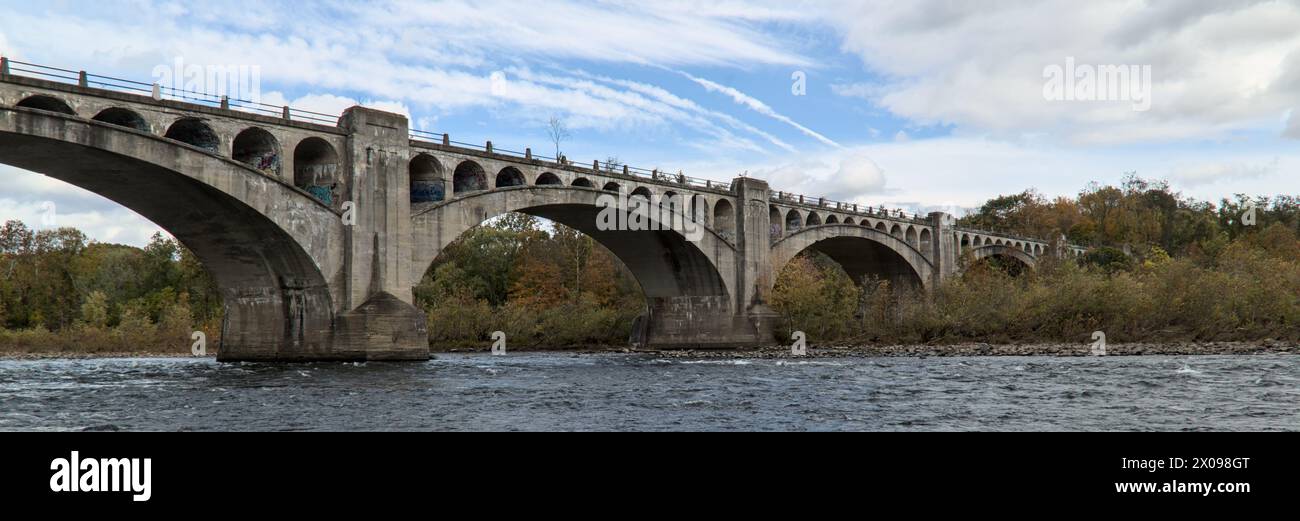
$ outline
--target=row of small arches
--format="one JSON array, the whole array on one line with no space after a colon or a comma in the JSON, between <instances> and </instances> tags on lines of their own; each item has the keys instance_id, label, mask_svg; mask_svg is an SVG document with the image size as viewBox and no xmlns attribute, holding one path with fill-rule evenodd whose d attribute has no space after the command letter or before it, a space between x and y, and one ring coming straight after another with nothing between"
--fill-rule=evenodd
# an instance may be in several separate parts
<instances>
[{"instance_id":1,"label":"row of small arches","mask_svg":"<svg viewBox=\"0 0 1300 521\"><path fill-rule=\"evenodd\" d=\"M798 209L791 209L783 213L781 209L773 205L769 207L769 217L772 239L775 240L786 235L793 234L806 227L838 224L862 226L890 234L924 253L929 251L933 244L933 235L929 228L881 220L874 222L866 218L855 219L851 216L840 217L836 215L829 215L824 218L816 212L809 212L805 217Z\"/></svg>"},{"instance_id":2,"label":"row of small arches","mask_svg":"<svg viewBox=\"0 0 1300 521\"><path fill-rule=\"evenodd\" d=\"M340 173L339 154L329 142L319 137L308 137L301 140L293 147L293 183L328 205L336 206L342 191ZM260 127L250 126L237 133L231 142L231 158L269 175L282 177L282 149L278 139L269 131ZM183 143L214 154L220 154L223 147L220 135L202 119L188 116L176 119L168 125L162 137ZM145 118L133 110L122 107L110 107L97 112L91 120L152 134L153 130ZM16 106L76 116L80 116L67 102L49 95L34 95L19 101Z\"/></svg>"},{"instance_id":3,"label":"row of small arches","mask_svg":"<svg viewBox=\"0 0 1300 521\"><path fill-rule=\"evenodd\" d=\"M1046 251L1046 247L1041 244L1019 241L974 235L962 234L959 241L959 254L969 249L973 249L991 246L1004 246L1020 250L1028 254L1035 256L1040 256Z\"/></svg>"},{"instance_id":4,"label":"row of small arches","mask_svg":"<svg viewBox=\"0 0 1300 521\"><path fill-rule=\"evenodd\" d=\"M491 176L483 166L472 160L462 160L452 170L450 191L447 190L442 162L428 153L419 153L412 158L409 165L410 200L413 205L433 203L487 190L523 186L529 186L528 178L519 168L512 166L503 167ZM684 196L689 202L689 208L672 208L680 200L671 197L681 195L672 191L662 193L661 205L666 205L671 212L700 217L720 235L730 240L735 238L736 220L734 205L728 199L719 199L711 204L703 195ZM617 192L624 191L624 186L616 181L601 182L579 176L570 181L567 186ZM532 186L566 186L562 178L553 172L542 172L531 182ZM653 199L655 193L647 186L637 186L629 192L629 198L643 198L648 201Z\"/></svg>"}]
</instances>

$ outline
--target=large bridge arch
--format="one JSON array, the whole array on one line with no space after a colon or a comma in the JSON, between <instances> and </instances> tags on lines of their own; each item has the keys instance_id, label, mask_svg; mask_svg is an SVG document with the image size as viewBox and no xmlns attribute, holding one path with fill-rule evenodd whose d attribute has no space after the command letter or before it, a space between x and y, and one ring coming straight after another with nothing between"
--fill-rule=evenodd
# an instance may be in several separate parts
<instances>
[{"instance_id":1,"label":"large bridge arch","mask_svg":"<svg viewBox=\"0 0 1300 521\"><path fill-rule=\"evenodd\" d=\"M878 229L848 224L829 224L809 227L786 236L773 244L771 253L772 273L777 274L798 254L809 249L824 253L842 266L856 284L861 284L864 276L877 276L899 287L929 288L935 275L935 266L920 251L897 236Z\"/></svg>"},{"instance_id":2,"label":"large bridge arch","mask_svg":"<svg viewBox=\"0 0 1300 521\"><path fill-rule=\"evenodd\" d=\"M625 264L640 285L647 300L647 315L637 341L645 345L716 345L737 344L734 328L750 326L737 316L736 247L715 230L702 225L697 235L670 230L648 231L599 230L597 198L611 194L599 189L557 185L533 185L470 193L438 204L413 215L413 251L411 280L419 280L446 246L472 228L494 217L513 212L525 213L563 224L586 234L608 249Z\"/></svg>"},{"instance_id":3,"label":"large bridge arch","mask_svg":"<svg viewBox=\"0 0 1300 521\"><path fill-rule=\"evenodd\" d=\"M220 157L194 146L116 124L21 107L0 107L0 163L40 173L98 194L132 210L170 232L202 261L222 292L225 311L221 350L221 359L318 359L350 356L331 351L331 323L341 299L331 292L331 280L343 278L342 244L344 236L340 216L302 192L234 160Z\"/></svg>"},{"instance_id":4,"label":"large bridge arch","mask_svg":"<svg viewBox=\"0 0 1300 521\"><path fill-rule=\"evenodd\" d=\"M1037 258L1027 252L1023 248L1007 244L995 244L978 247L970 251L970 257L972 261L980 261L994 258L1009 259L1019 263L1025 268L1029 270L1035 270L1037 266Z\"/></svg>"}]
</instances>

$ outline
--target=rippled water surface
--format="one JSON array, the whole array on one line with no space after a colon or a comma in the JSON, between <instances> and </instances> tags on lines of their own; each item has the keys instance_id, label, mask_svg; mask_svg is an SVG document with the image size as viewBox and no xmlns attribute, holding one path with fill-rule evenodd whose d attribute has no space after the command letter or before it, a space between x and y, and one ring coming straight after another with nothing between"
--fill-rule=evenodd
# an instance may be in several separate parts
<instances>
[{"instance_id":1,"label":"rippled water surface","mask_svg":"<svg viewBox=\"0 0 1300 521\"><path fill-rule=\"evenodd\" d=\"M482 355L441 355L437 360L415 364L222 364L202 359L127 359L0 361L0 430L129 430L1300 430L1300 356L1247 356L1064 358L871 358L811 360L669 360L650 355L513 354L505 358Z\"/></svg>"}]
</instances>

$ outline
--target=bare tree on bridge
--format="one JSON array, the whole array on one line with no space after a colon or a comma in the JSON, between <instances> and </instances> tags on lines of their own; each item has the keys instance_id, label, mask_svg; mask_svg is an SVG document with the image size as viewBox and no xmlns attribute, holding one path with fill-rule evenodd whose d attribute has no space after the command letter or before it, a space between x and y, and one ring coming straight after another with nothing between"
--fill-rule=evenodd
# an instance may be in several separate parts
<instances>
[{"instance_id":1,"label":"bare tree on bridge","mask_svg":"<svg viewBox=\"0 0 1300 521\"><path fill-rule=\"evenodd\" d=\"M555 157L558 161L561 157L561 143L572 136L568 129L566 122L558 116L552 115L548 122L547 132L550 139L553 143L555 148Z\"/></svg>"}]
</instances>

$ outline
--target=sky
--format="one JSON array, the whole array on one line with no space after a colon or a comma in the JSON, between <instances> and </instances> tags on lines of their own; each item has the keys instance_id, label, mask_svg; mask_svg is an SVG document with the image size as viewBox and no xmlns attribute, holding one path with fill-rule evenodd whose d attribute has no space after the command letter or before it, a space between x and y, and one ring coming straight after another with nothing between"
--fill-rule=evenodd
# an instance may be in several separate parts
<instances>
[{"instance_id":1,"label":"sky","mask_svg":"<svg viewBox=\"0 0 1300 521\"><path fill-rule=\"evenodd\" d=\"M1238 193L1300 195L1300 1L1205 0L881 1L506 1L214 1L198 3L141 0L59 1L0 0L0 53L17 60L147 82L178 62L205 67L245 66L257 71L255 95L266 103L336 114L354 103L406 114L413 128L451 134L453 140L551 154L546 123L553 115L566 121L572 136L561 145L566 156L580 163L614 158L631 165L722 181L744 174L768 180L773 189L866 204L961 214L993 197L1033 188L1048 196L1074 196L1090 182L1116 183L1128 172L1166 181L1189 197L1212 201ZM141 245L159 228L102 197L42 176L0 165L0 220L21 219L38 227L50 202L57 208L57 226L77 226L97 241ZM1100 71L1131 71L1128 83L1102 81Z\"/></svg>"}]
</instances>

